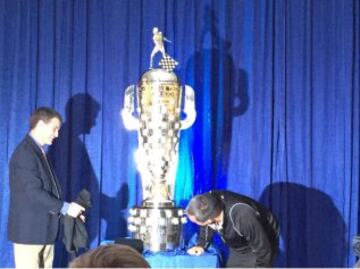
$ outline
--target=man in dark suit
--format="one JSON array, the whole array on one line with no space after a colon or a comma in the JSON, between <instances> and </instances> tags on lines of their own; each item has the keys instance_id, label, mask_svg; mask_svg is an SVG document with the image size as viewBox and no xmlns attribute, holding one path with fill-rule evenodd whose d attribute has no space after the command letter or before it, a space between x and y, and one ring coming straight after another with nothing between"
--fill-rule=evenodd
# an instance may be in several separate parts
<instances>
[{"instance_id":1,"label":"man in dark suit","mask_svg":"<svg viewBox=\"0 0 360 269\"><path fill-rule=\"evenodd\" d=\"M272 267L278 251L278 247L279 225L276 217L267 209L259 203L248 197L228 191L211 191L211 192L195 196L191 200L188 205L186 210L188 216L191 221L201 226L199 238L197 245L188 250L189 255L201 255L211 242L214 232L218 232L223 240L229 247L229 256L226 267L246 267L250 268L257 267Z\"/></svg>"},{"instance_id":2,"label":"man in dark suit","mask_svg":"<svg viewBox=\"0 0 360 269\"><path fill-rule=\"evenodd\" d=\"M54 254L54 243L58 236L60 220L61 215L68 215L75 218L82 217L83 207L75 203L67 203L62 200L60 186L53 169L46 156L43 145L51 145L53 140L57 137L61 125L62 119L59 113L47 107L42 107L34 111L30 119L30 131L15 149L9 163L10 185L10 200L8 226L8 239L14 243L14 250L15 264L17 268L26 267L38 268L39 267L51 268Z\"/></svg>"}]
</instances>

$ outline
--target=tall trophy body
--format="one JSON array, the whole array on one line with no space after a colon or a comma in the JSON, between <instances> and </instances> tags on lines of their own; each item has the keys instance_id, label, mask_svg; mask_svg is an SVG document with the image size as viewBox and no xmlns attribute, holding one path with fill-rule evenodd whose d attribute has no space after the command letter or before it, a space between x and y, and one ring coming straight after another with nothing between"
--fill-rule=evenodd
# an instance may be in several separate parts
<instances>
[{"instance_id":1,"label":"tall trophy body","mask_svg":"<svg viewBox=\"0 0 360 269\"><path fill-rule=\"evenodd\" d=\"M141 176L143 195L142 205L130 209L129 230L133 233L135 238L143 241L145 250L158 251L173 250L181 246L182 226L186 221L183 210L175 206L173 197L178 159L178 151L180 130L188 128L195 122L196 115L194 97L194 90L189 86L181 86L177 77L172 70L177 65L176 61L166 54L161 38L165 39L155 26L153 30L155 46L151 55L150 64L150 69L143 73L137 85L131 85L125 90L124 107L121 112L125 127L130 130L138 130L138 147L135 157L137 164L137 168ZM161 68L153 68L153 57L157 52L161 52L163 58L160 62ZM182 102L185 118L181 120L181 112Z\"/></svg>"}]
</instances>

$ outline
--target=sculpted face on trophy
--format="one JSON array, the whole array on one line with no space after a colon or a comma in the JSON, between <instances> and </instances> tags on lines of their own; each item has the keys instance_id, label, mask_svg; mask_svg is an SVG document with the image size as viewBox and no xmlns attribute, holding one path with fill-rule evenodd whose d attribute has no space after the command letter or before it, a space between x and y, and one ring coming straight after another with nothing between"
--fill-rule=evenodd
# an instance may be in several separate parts
<instances>
[{"instance_id":1,"label":"sculpted face on trophy","mask_svg":"<svg viewBox=\"0 0 360 269\"><path fill-rule=\"evenodd\" d=\"M143 205L166 204L172 204L173 195L178 159L178 147L180 134L180 130L188 128L192 125L196 117L194 98L194 90L189 86L181 86L173 70L178 63L165 52L164 41L170 42L159 30L156 26L153 29L153 37L154 47L151 54L150 61L150 68L141 77L137 85L131 85L125 90L124 107L121 113L125 127L130 130L137 130L138 134L138 148L136 154L137 167L141 176L143 193ZM154 56L159 52L163 55L159 64L161 68L153 68L153 62ZM185 115L184 119L180 118L182 100L183 98L183 111Z\"/></svg>"}]
</instances>

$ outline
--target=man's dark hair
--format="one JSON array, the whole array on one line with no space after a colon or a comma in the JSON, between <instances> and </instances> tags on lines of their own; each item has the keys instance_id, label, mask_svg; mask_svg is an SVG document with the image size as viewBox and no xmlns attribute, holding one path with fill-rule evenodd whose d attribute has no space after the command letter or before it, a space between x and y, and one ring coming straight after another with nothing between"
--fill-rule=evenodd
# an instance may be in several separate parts
<instances>
[{"instance_id":1,"label":"man's dark hair","mask_svg":"<svg viewBox=\"0 0 360 269\"><path fill-rule=\"evenodd\" d=\"M115 244L107 244L88 251L75 259L69 264L69 268L150 268L150 266L143 256L139 252L133 248L125 245Z\"/></svg>"},{"instance_id":2,"label":"man's dark hair","mask_svg":"<svg viewBox=\"0 0 360 269\"><path fill-rule=\"evenodd\" d=\"M33 112L30 118L30 123L29 121L30 129L30 130L34 129L39 121L41 120L45 122L45 123L49 123L53 118L55 118L59 119L60 123L62 122L62 118L60 114L56 111L50 108L46 107L40 107Z\"/></svg>"},{"instance_id":3,"label":"man's dark hair","mask_svg":"<svg viewBox=\"0 0 360 269\"><path fill-rule=\"evenodd\" d=\"M205 222L210 219L212 219L216 217L221 213L222 209L222 204L220 200L214 195L210 193L205 193L207 194L202 194L194 196L190 201L186 209L187 214L195 217L197 221L201 222Z\"/></svg>"}]
</instances>

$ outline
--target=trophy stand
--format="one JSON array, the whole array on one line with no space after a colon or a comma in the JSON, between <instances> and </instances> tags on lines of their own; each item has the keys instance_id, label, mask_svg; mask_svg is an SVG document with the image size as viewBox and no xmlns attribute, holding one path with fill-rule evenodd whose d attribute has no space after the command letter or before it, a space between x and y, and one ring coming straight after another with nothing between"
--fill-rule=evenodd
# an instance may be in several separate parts
<instances>
[{"instance_id":1,"label":"trophy stand","mask_svg":"<svg viewBox=\"0 0 360 269\"><path fill-rule=\"evenodd\" d=\"M131 85L125 90L124 107L121 113L125 127L130 130L138 130L138 148L135 156L138 170L141 176L143 193L143 200L142 205L130 209L129 224L129 231L133 233L134 237L143 241L145 250L158 251L174 250L181 247L182 235L182 226L186 221L183 209L176 207L172 197L175 181L178 158L178 149L180 130L188 128L192 125L196 117L194 101L194 90L188 86L181 87L177 77L172 71L178 63L164 52L163 41L168 41L156 27L153 30L153 38L155 46L151 55L150 69L142 75L137 85ZM162 68L153 68L153 57L157 52L161 52L163 57L159 64ZM184 107L183 111L186 117L181 121L180 116L182 95L184 94ZM134 115L135 107L137 115Z\"/></svg>"}]
</instances>

